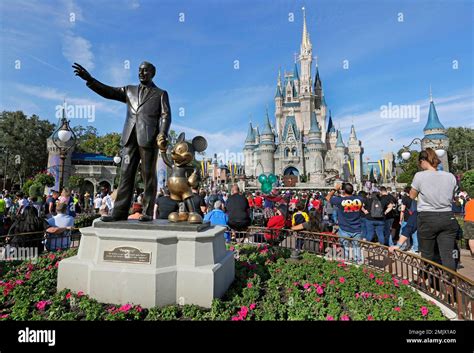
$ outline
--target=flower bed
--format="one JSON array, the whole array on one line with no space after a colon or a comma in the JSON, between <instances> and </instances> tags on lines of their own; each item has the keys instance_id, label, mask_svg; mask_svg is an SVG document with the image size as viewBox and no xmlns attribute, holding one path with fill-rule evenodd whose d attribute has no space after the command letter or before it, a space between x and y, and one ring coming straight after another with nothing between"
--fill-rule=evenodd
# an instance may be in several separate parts
<instances>
[{"instance_id":1,"label":"flower bed","mask_svg":"<svg viewBox=\"0 0 474 353\"><path fill-rule=\"evenodd\" d=\"M231 320L235 321L252 320L446 320L438 307L424 299L409 287L409 281L393 278L388 274L380 274L363 267L348 266L344 263L327 261L311 254L304 254L301 261L289 260L289 251L278 248L244 246L239 249L239 257L236 263L236 279L224 298L214 300L211 309L204 309L194 305L172 306L161 308L144 309L137 305L129 304L119 306L99 303L80 292L75 294L67 290L56 292L57 265L60 259L74 255L75 250L44 255L35 263L3 264L0 275L0 320Z\"/></svg>"}]
</instances>

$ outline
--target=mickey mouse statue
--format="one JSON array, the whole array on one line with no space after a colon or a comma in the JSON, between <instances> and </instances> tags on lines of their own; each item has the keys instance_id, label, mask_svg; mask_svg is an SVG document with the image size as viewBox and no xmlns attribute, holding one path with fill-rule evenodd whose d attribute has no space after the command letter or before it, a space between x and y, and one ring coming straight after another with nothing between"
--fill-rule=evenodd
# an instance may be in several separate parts
<instances>
[{"instance_id":1,"label":"mickey mouse statue","mask_svg":"<svg viewBox=\"0 0 474 353\"><path fill-rule=\"evenodd\" d=\"M160 149L161 155L166 165L172 169L170 177L168 179L168 188L172 199L179 202L183 200L190 213L176 212L172 212L168 217L169 222L175 222L186 221L197 224L202 223L202 217L196 211L195 206L192 200L192 187L197 187L199 183L199 175L197 169L190 163L194 161L195 153L204 151L207 147L207 142L205 138L201 136L197 136L193 138L192 142L185 141L185 134L181 133L171 151L171 161L165 149ZM192 171L191 175L188 174Z\"/></svg>"}]
</instances>

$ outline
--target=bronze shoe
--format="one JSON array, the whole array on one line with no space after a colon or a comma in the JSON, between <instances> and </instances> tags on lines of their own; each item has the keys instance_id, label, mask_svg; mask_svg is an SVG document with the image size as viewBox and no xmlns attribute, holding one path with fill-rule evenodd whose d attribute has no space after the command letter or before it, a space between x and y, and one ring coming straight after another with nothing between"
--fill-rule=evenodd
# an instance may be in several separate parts
<instances>
[{"instance_id":1,"label":"bronze shoe","mask_svg":"<svg viewBox=\"0 0 474 353\"><path fill-rule=\"evenodd\" d=\"M179 217L178 212L174 212L170 213L168 217L168 221L173 222L179 222Z\"/></svg>"},{"instance_id":2,"label":"bronze shoe","mask_svg":"<svg viewBox=\"0 0 474 353\"><path fill-rule=\"evenodd\" d=\"M190 212L188 218L188 222L192 224L201 224L203 221L202 217L197 213L195 212Z\"/></svg>"}]
</instances>

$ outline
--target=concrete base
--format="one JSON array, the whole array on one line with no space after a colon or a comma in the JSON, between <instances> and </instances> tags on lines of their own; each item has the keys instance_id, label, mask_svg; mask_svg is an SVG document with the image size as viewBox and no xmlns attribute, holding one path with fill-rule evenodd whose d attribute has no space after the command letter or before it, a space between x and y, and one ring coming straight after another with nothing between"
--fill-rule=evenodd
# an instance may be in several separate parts
<instances>
[{"instance_id":1,"label":"concrete base","mask_svg":"<svg viewBox=\"0 0 474 353\"><path fill-rule=\"evenodd\" d=\"M82 237L77 256L62 260L59 264L57 289L61 290L67 288L75 292L82 291L100 302L116 304L134 303L147 308L172 304L194 304L204 307L210 307L213 299L222 296L234 280L235 268L233 253L225 250L224 227L211 227L202 231L192 231L155 229L148 223L138 223L131 229L121 227L119 222L110 223L105 227L96 220L93 226L82 229Z\"/></svg>"}]
</instances>

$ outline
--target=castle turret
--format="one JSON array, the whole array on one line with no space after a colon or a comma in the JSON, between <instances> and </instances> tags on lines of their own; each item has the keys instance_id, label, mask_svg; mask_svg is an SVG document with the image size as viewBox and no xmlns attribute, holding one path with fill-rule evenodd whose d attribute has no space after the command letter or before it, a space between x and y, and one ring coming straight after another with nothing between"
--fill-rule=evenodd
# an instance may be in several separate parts
<instances>
[{"instance_id":1,"label":"castle turret","mask_svg":"<svg viewBox=\"0 0 474 353\"><path fill-rule=\"evenodd\" d=\"M255 130L254 129L251 122L250 122L247 136L245 141L244 150L244 170L246 176L250 176L254 175L255 168L255 164L254 151L257 147L256 142ZM214 160L217 166L217 159Z\"/></svg>"},{"instance_id":2,"label":"castle turret","mask_svg":"<svg viewBox=\"0 0 474 353\"><path fill-rule=\"evenodd\" d=\"M274 163L275 141L275 136L272 129L267 109L266 114L265 121L262 132L260 136L260 142L258 150L259 152L259 159L262 165L264 172L269 173L274 173Z\"/></svg>"},{"instance_id":3,"label":"castle turret","mask_svg":"<svg viewBox=\"0 0 474 353\"><path fill-rule=\"evenodd\" d=\"M308 140L306 144L308 151L308 157L307 168L310 175L310 182L320 185L324 183L324 159L323 155L326 148L321 138L321 130L317 121L316 114L314 111L311 115L311 121L310 128L308 134Z\"/></svg>"},{"instance_id":4,"label":"castle turret","mask_svg":"<svg viewBox=\"0 0 474 353\"><path fill-rule=\"evenodd\" d=\"M421 145L422 149L431 148L435 150L438 149L442 149L446 151L442 157L439 157L442 163L442 169L449 172L449 166L448 162L447 151L449 147L449 139L446 134L446 130L440 121L432 98L431 87L430 89L430 105L428 117L427 122L423 130L424 134Z\"/></svg>"},{"instance_id":5,"label":"castle turret","mask_svg":"<svg viewBox=\"0 0 474 353\"><path fill-rule=\"evenodd\" d=\"M299 57L301 68L300 91L300 95L305 96L309 96L311 92L311 75L312 53L312 46L309 34L307 30L305 10L303 6L303 26L302 41L300 47L300 53Z\"/></svg>"},{"instance_id":6,"label":"castle turret","mask_svg":"<svg viewBox=\"0 0 474 353\"><path fill-rule=\"evenodd\" d=\"M352 162L351 164L353 169L352 173L354 174L356 184L357 183L361 183L363 178L362 161L363 149L361 145L361 141L357 139L356 133L354 125L352 125L348 144L348 151Z\"/></svg>"}]
</instances>

